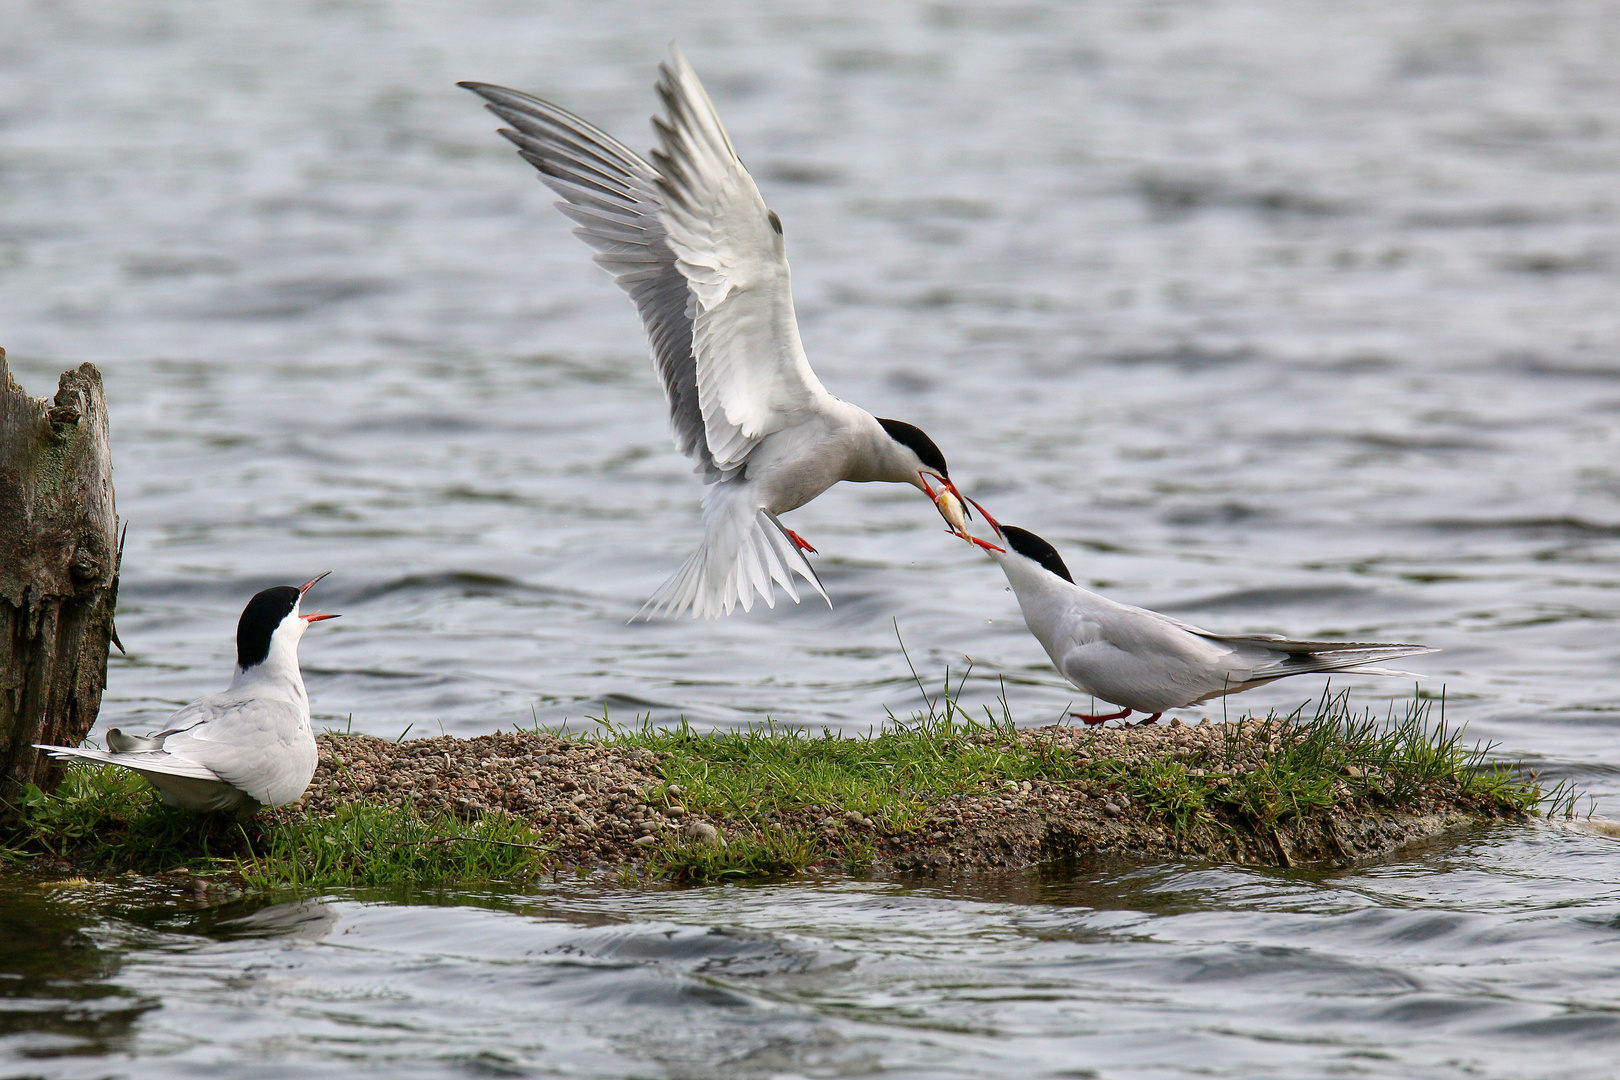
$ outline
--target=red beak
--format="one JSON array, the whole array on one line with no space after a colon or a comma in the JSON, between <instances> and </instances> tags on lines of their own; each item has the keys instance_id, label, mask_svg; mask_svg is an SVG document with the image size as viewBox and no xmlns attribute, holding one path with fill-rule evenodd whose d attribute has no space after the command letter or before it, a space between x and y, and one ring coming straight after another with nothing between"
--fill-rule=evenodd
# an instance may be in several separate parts
<instances>
[{"instance_id":1,"label":"red beak","mask_svg":"<svg viewBox=\"0 0 1620 1080\"><path fill-rule=\"evenodd\" d=\"M335 614L330 614L319 613L315 614L301 615L299 617L308 623L338 618L341 615Z\"/></svg>"},{"instance_id":2,"label":"red beak","mask_svg":"<svg viewBox=\"0 0 1620 1080\"><path fill-rule=\"evenodd\" d=\"M982 505L971 499L965 500L979 511L986 521L994 528L998 535L1004 535L1004 534L998 522Z\"/></svg>"},{"instance_id":3,"label":"red beak","mask_svg":"<svg viewBox=\"0 0 1620 1080\"><path fill-rule=\"evenodd\" d=\"M307 593L312 587L332 572L328 571L307 582L299 588L299 593L300 597Z\"/></svg>"}]
</instances>

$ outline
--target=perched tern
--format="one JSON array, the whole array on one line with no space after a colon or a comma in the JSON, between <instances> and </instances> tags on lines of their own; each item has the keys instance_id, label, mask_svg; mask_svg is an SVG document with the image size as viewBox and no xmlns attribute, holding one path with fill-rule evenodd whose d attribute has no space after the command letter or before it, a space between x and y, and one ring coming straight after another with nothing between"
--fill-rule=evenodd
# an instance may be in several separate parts
<instances>
[{"instance_id":1,"label":"perched tern","mask_svg":"<svg viewBox=\"0 0 1620 1080\"><path fill-rule=\"evenodd\" d=\"M674 47L656 86L665 111L653 121L661 146L647 161L604 132L552 103L503 87L464 81L508 127L500 131L562 199L557 205L639 310L667 397L674 441L704 475L704 543L643 607L643 615L714 617L752 606L756 594L774 607L774 581L797 603L796 573L831 604L805 553L816 550L778 519L841 481L907 483L928 494L953 530L965 535L967 512L936 443L911 423L878 418L827 393L808 363L796 323L781 219L766 204L736 153L697 75Z\"/></svg>"},{"instance_id":2,"label":"perched tern","mask_svg":"<svg viewBox=\"0 0 1620 1080\"><path fill-rule=\"evenodd\" d=\"M1115 713L1072 715L1090 725L1127 717L1134 711L1150 714L1141 723L1154 723L1164 710L1185 707L1293 675L1327 672L1402 676L1410 674L1366 665L1438 650L1414 644L1295 641L1267 634L1219 635L1145 609L1117 603L1075 585L1060 555L1047 541L1023 529L998 523L979 508L1006 541L1007 551L971 537L1001 566L1018 600L1027 625L1061 673L1082 692L1122 707Z\"/></svg>"},{"instance_id":3,"label":"perched tern","mask_svg":"<svg viewBox=\"0 0 1620 1080\"><path fill-rule=\"evenodd\" d=\"M325 573L300 587L280 586L260 591L245 607L237 628L237 667L229 690L196 700L171 716L166 729L149 736L128 735L115 728L107 731L107 751L35 744L56 759L118 765L140 774L156 787L165 803L198 812L228 810L247 811L294 802L306 791L318 761L307 695L297 659L298 644L310 623L339 617L332 614L299 614L300 600Z\"/></svg>"}]
</instances>

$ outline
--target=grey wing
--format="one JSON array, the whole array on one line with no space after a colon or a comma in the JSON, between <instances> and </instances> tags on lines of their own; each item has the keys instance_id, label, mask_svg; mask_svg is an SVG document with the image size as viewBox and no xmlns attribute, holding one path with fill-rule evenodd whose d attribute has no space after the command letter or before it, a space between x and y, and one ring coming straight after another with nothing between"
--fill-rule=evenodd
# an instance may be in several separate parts
<instances>
[{"instance_id":1,"label":"grey wing","mask_svg":"<svg viewBox=\"0 0 1620 1080\"><path fill-rule=\"evenodd\" d=\"M694 460L710 482L723 476L710 454L698 391L693 346L693 297L686 277L680 271L659 217L658 174L648 162L603 131L552 103L506 88L474 82L460 82L461 86L484 98L490 111L512 126L500 131L540 173L542 181L565 200L556 206L576 223L575 234L599 252L594 258L634 300L644 325L669 406L672 432L679 451Z\"/></svg>"},{"instance_id":2,"label":"grey wing","mask_svg":"<svg viewBox=\"0 0 1620 1080\"><path fill-rule=\"evenodd\" d=\"M1104 700L1148 712L1179 707L1225 687L1235 688L1243 681L1249 664L1240 650L1157 613L1124 605L1108 604L1072 623L1071 642L1057 666L1076 686Z\"/></svg>"},{"instance_id":3,"label":"grey wing","mask_svg":"<svg viewBox=\"0 0 1620 1080\"><path fill-rule=\"evenodd\" d=\"M214 705L212 717L167 736L163 748L176 757L203 765L222 780L269 806L293 800L305 789L314 770L316 752L312 735L307 731L301 711L291 702L257 698ZM292 795L283 797L292 787L297 789Z\"/></svg>"}]
</instances>

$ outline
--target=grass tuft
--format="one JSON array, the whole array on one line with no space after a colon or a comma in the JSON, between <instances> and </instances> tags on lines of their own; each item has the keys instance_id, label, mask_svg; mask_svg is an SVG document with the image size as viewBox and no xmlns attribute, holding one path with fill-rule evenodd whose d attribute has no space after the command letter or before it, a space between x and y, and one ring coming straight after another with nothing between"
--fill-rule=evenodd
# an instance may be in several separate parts
<instances>
[{"instance_id":1,"label":"grass tuft","mask_svg":"<svg viewBox=\"0 0 1620 1080\"><path fill-rule=\"evenodd\" d=\"M12 808L14 818L0 842L0 857L17 864L48 856L99 873L137 872L151 875L183 871L198 880L217 879L250 892L284 887L385 886L414 882L522 880L542 873L552 848L531 828L502 814L486 815L469 824L448 815L426 816L364 800L346 804L330 817L289 809L265 812L243 823L222 815L200 815L166 806L140 776L112 766L74 766L51 796L30 784Z\"/></svg>"}]
</instances>

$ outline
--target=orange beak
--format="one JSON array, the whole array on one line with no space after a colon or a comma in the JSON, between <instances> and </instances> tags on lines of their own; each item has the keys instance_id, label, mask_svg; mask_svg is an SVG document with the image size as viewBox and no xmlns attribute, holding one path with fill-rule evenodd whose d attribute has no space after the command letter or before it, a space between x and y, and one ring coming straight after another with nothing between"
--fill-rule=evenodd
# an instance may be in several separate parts
<instances>
[{"instance_id":1,"label":"orange beak","mask_svg":"<svg viewBox=\"0 0 1620 1080\"><path fill-rule=\"evenodd\" d=\"M336 618L341 616L334 614L310 614L298 616L308 623ZM328 571L307 582L299 588L300 599L317 583L332 572Z\"/></svg>"}]
</instances>

